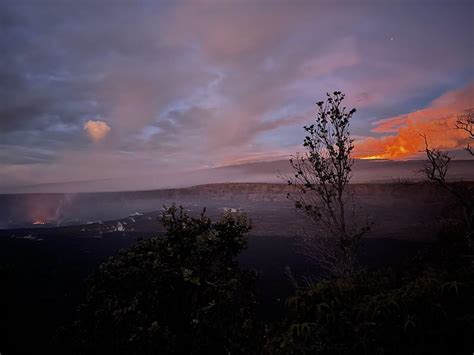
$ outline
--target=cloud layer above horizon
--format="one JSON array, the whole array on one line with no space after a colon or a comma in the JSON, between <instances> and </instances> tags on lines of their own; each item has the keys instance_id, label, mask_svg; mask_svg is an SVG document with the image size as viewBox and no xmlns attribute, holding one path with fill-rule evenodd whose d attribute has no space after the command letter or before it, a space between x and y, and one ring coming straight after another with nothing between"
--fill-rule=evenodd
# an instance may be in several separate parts
<instances>
[{"instance_id":1,"label":"cloud layer above horizon","mask_svg":"<svg viewBox=\"0 0 474 355\"><path fill-rule=\"evenodd\" d=\"M301 149L302 127L312 119L315 103L328 91L341 90L347 94L347 105L358 108L352 126L359 156L379 156L389 158L410 158L420 145L412 133L427 130L434 142L447 149L457 149L465 141L457 133L446 133L453 115L462 110L474 107L473 89L474 75L474 4L470 1L325 1L199 1L159 2L146 0L137 2L79 1L39 1L2 2L0 15L1 43L6 50L0 58L0 187L53 182L124 177L181 171L253 161L285 158Z\"/></svg>"}]
</instances>

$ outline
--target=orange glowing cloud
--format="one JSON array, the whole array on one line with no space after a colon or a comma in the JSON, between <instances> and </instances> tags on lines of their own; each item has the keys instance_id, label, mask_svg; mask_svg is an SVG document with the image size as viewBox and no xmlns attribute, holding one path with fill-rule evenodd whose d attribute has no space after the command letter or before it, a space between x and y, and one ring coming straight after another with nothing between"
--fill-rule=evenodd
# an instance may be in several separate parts
<instances>
[{"instance_id":1,"label":"orange glowing cloud","mask_svg":"<svg viewBox=\"0 0 474 355\"><path fill-rule=\"evenodd\" d=\"M373 123L375 127L371 132L380 133L394 133L377 138L369 137L356 143L355 156L361 159L400 159L413 157L424 150L424 141L421 135L426 135L430 146L448 150L465 148L468 140L466 132L456 129L457 114L474 107L474 83L463 89L449 92L432 102L428 107L411 113L377 121Z\"/></svg>"},{"instance_id":2,"label":"orange glowing cloud","mask_svg":"<svg viewBox=\"0 0 474 355\"><path fill-rule=\"evenodd\" d=\"M84 124L84 129L92 140L97 141L98 141L104 138L109 133L111 129L110 127L106 122L98 120L89 120Z\"/></svg>"}]
</instances>

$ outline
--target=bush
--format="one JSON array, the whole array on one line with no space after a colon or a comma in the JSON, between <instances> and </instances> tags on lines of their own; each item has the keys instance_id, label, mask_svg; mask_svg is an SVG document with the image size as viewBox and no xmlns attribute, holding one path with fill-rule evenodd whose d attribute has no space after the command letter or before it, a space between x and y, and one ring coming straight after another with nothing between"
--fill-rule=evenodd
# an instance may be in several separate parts
<instances>
[{"instance_id":1,"label":"bush","mask_svg":"<svg viewBox=\"0 0 474 355\"><path fill-rule=\"evenodd\" d=\"M142 241L105 262L88 280L85 300L79 307L77 321L70 327L63 329L59 339L69 354L72 344L76 353L144 354L151 353L251 353L255 351L256 328L255 313L256 299L254 291L255 274L240 270L235 258L246 246L250 225L245 216L226 214L215 224L203 212L199 218L191 218L180 208L173 206L163 212L162 221L167 231L164 237Z\"/></svg>"},{"instance_id":2,"label":"bush","mask_svg":"<svg viewBox=\"0 0 474 355\"><path fill-rule=\"evenodd\" d=\"M471 354L474 347L474 275L472 264L464 263L462 267L457 267L448 271L425 264L422 272L416 275L404 273L400 274L390 271L370 272L362 273L348 279L339 279L329 280L315 284L307 289L298 291L296 295L288 300L288 309L286 317L276 335L266 347L266 352L274 354L441 354Z\"/></svg>"}]
</instances>

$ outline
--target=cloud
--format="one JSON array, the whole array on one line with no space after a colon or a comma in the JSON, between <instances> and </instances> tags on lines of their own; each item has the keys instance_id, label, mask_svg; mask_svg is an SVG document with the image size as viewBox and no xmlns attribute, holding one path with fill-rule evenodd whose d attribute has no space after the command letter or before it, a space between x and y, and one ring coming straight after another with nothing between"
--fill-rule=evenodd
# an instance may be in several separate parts
<instances>
[{"instance_id":1,"label":"cloud","mask_svg":"<svg viewBox=\"0 0 474 355\"><path fill-rule=\"evenodd\" d=\"M368 159L387 159L408 158L418 155L424 148L424 141L421 135L426 135L430 146L442 149L461 149L466 146L468 139L466 132L455 128L457 115L468 109L474 108L474 82L468 86L459 90L449 91L431 102L429 106L423 109L395 117L374 121L375 128L371 132L382 133L395 133L392 135L388 135L377 138L369 137L357 142L355 153L357 157Z\"/></svg>"},{"instance_id":2,"label":"cloud","mask_svg":"<svg viewBox=\"0 0 474 355\"><path fill-rule=\"evenodd\" d=\"M435 0L428 8L420 1L402 5L392 2L299 2L277 1L272 3L228 1L156 2L150 1L109 3L90 1L63 1L54 5L25 0L20 2L4 2L0 16L1 45L8 49L0 59L0 104L1 181L53 181L105 176L132 175L141 170L145 174L167 169L175 171L290 154L301 145L303 134L302 125L311 122L315 103L328 91L341 90L347 94L347 104L358 109L352 132L359 136L373 135L373 146L369 147L370 139L365 140L367 150L378 151L380 134L391 140L404 127L422 122L412 116L419 107L426 107L439 93L461 87L474 77L471 51L471 16L466 1L447 6ZM84 121L98 117L107 117L107 128L91 126L91 132L84 130ZM370 124L379 117L397 117L374 125ZM98 162L92 165L90 154L92 147ZM102 143L91 147L88 138ZM448 104L432 102L433 107Z\"/></svg>"},{"instance_id":3,"label":"cloud","mask_svg":"<svg viewBox=\"0 0 474 355\"><path fill-rule=\"evenodd\" d=\"M84 125L84 129L92 140L97 141L101 140L106 137L106 135L110 132L111 128L110 127L105 121L95 120L88 120Z\"/></svg>"}]
</instances>

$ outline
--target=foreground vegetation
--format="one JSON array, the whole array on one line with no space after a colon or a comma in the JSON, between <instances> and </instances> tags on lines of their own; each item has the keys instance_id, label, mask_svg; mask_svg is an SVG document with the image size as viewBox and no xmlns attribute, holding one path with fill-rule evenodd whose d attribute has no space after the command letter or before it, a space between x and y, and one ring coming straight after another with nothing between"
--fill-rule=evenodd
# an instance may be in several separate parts
<instances>
[{"instance_id":1,"label":"foreground vegetation","mask_svg":"<svg viewBox=\"0 0 474 355\"><path fill-rule=\"evenodd\" d=\"M209 354L230 353L254 353L258 345L255 294L254 289L255 275L238 267L236 257L247 245L246 235L251 226L244 216L224 214L221 220L214 223L203 213L197 218L189 217L182 208L173 206L163 211L162 222L167 231L163 237L141 241L131 248L123 251L103 264L87 281L87 289L84 301L79 307L77 321L59 332L59 343L65 353L93 354L98 353L130 354L171 353L180 354L203 353Z\"/></svg>"},{"instance_id":2,"label":"foreground vegetation","mask_svg":"<svg viewBox=\"0 0 474 355\"><path fill-rule=\"evenodd\" d=\"M455 245L443 246L444 252L439 251L439 245L428 253L396 270L390 269L369 272L365 271L346 279L325 280L298 291L288 301L288 309L285 318L277 328L276 334L270 341L266 348L267 353L284 354L470 354L474 348L474 273L472 262Z\"/></svg>"},{"instance_id":3,"label":"foreground vegetation","mask_svg":"<svg viewBox=\"0 0 474 355\"><path fill-rule=\"evenodd\" d=\"M85 297L77 312L77 320L58 332L57 343L64 353L192 354L422 354L471 353L474 346L474 270L470 246L463 241L441 240L432 248L398 269L364 270L347 277L330 278L295 289L295 294L287 300L285 312L280 320L268 322L258 317L255 287L256 274L239 268L235 258L246 246L250 222L241 214L225 214L214 224L204 213L196 218L188 216L181 208L172 207L164 211L162 219L168 232L162 237L142 241L105 262L87 281Z\"/></svg>"}]
</instances>

